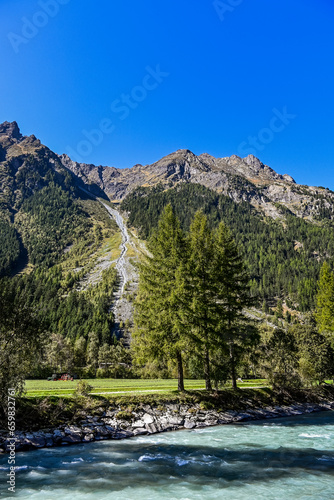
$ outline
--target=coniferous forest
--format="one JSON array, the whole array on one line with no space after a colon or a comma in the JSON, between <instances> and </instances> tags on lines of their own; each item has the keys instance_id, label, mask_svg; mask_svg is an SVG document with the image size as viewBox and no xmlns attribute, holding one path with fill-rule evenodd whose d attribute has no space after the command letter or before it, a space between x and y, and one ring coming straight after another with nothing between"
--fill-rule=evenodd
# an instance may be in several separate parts
<instances>
[{"instance_id":1,"label":"coniferous forest","mask_svg":"<svg viewBox=\"0 0 334 500\"><path fill-rule=\"evenodd\" d=\"M297 388L306 383L319 382L333 376L334 342L332 315L334 304L334 278L327 265L323 264L317 296L317 311L316 320L311 316L302 324L297 321L289 325L291 319L284 315L281 301L276 305L276 327L256 322L246 311L257 299L251 296L251 288L247 269L229 230L221 221L215 230L210 229L206 215L200 211L196 212L188 232L183 231L169 203L158 222L158 228L153 232L148 246L150 254L140 266L140 284L135 306L135 325L133 345L134 358L140 364L149 361L174 361L177 366L179 390L183 390L183 374L205 377L207 391L212 389L211 381L215 382L216 388L231 377L233 388L237 387L236 379L238 374L248 378L260 374L268 379L275 388Z\"/></svg>"},{"instance_id":2,"label":"coniferous forest","mask_svg":"<svg viewBox=\"0 0 334 500\"><path fill-rule=\"evenodd\" d=\"M274 386L283 387L317 383L333 377L334 358L333 343L334 280L331 266L334 244L331 215L325 212L312 222L296 216L282 204L276 204L280 218L269 217L246 201L238 201L198 184L182 183L169 188L160 184L153 187L138 187L128 194L118 208L127 218L127 224L146 244L148 250L135 265L139 274L139 291L126 295L134 308L133 322L128 320L117 330L112 309L120 278L113 265L108 265L93 284L88 281L106 252L114 247L115 261L121 239L119 228L100 203L78 189L75 177L59 165L57 173L48 168L45 158L28 156L25 165L13 179L9 174L13 167L5 163L3 178L8 185L1 197L0 238L0 258L1 342L11 347L2 351L3 373L0 384L5 394L7 380L15 378L23 391L25 377L47 378L53 373L70 372L82 377L178 377L180 390L184 389L183 378L204 378L208 390L232 380L234 388L238 377L266 377ZM132 339L129 349L121 339L125 331ZM17 352L24 362L18 363L14 355L10 364L8 352Z\"/></svg>"},{"instance_id":3,"label":"coniferous forest","mask_svg":"<svg viewBox=\"0 0 334 500\"><path fill-rule=\"evenodd\" d=\"M185 184L165 191L162 187L149 188L139 187L120 204L122 209L129 212L129 224L135 226L143 239L147 239L157 226L159 218L165 206L170 202L183 228L188 229L196 211L201 210L207 216L209 227L214 228L223 221L230 229L243 258L249 273L251 289L251 294L262 304L263 300L275 305L277 299L286 299L289 306L303 312L310 311L315 305L315 299L321 264L325 258L334 254L334 232L329 222L323 221L321 225L313 224L295 216L282 205L280 209L284 215L284 222L260 215L248 202L235 203L231 198L217 193L203 186L194 184Z\"/></svg>"}]
</instances>

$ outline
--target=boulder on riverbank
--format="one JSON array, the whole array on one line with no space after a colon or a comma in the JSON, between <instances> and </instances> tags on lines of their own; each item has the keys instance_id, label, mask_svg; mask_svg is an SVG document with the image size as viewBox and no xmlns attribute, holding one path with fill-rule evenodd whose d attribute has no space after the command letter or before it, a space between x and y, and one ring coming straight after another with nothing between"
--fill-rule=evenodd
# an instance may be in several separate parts
<instances>
[{"instance_id":1,"label":"boulder on riverbank","mask_svg":"<svg viewBox=\"0 0 334 500\"><path fill-rule=\"evenodd\" d=\"M236 423L254 420L292 416L334 409L334 389L331 399L327 393L327 400L323 400L323 394L318 394L317 402L304 401L260 406L253 404L260 399L250 397L250 391L241 391L239 395L239 409L228 408L228 401L223 400L216 395L216 405L206 397L201 401L187 403L187 398L183 394L179 399L175 397L173 402L162 402L158 396L155 402L147 403L147 397L141 402L133 403L131 396L123 398L123 403L127 401L128 405L124 410L124 404L116 405L109 401L106 409L102 406L97 408L99 414L94 416L87 413L80 412L81 418L74 423L69 422L61 424L55 428L31 431L19 431L15 433L16 445L16 451L23 451L47 447L68 445L110 439L123 439L135 436L184 429L196 429L210 426ZM0 431L0 453L9 452L14 440L4 431ZM312 399L309 394L304 392L304 399ZM268 398L264 398L264 402L268 402ZM200 399L198 394L195 399Z\"/></svg>"}]
</instances>

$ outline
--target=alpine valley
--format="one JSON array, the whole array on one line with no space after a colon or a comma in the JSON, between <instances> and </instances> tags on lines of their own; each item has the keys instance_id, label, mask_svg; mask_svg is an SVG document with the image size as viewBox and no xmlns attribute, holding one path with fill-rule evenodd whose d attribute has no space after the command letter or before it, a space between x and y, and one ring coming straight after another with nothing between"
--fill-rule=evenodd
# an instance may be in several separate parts
<instances>
[{"instance_id":1,"label":"alpine valley","mask_svg":"<svg viewBox=\"0 0 334 500\"><path fill-rule=\"evenodd\" d=\"M74 162L68 156L54 153L34 136L22 136L16 122L4 122L0 128L0 295L10 299L17 309L33 308L37 315L36 319L50 333L47 366L61 365L70 359L74 366L85 366L80 375L96 375L103 362L103 347L113 338L114 360L114 377L129 369L128 349L133 311L132 303L136 293L138 277L136 264L147 251L145 241L151 236L166 205L171 204L184 229L188 230L195 213L202 209L213 229L222 221L229 227L241 253L250 277L251 290L256 306L249 311L249 315L268 314L268 323L273 322L277 305L282 308L288 321L302 321L314 308L321 264L334 255L334 193L325 187L313 187L297 184L291 176L277 173L254 156L215 158L206 153L197 156L188 150L178 150L150 165L137 165L125 169ZM42 364L34 371L33 376L43 376Z\"/></svg>"}]
</instances>

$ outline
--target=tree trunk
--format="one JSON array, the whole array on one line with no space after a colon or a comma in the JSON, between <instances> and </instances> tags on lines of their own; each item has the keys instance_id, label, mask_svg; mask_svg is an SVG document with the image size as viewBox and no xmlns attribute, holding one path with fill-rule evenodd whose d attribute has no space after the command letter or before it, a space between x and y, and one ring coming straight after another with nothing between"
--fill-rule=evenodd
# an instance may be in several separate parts
<instances>
[{"instance_id":1,"label":"tree trunk","mask_svg":"<svg viewBox=\"0 0 334 500\"><path fill-rule=\"evenodd\" d=\"M184 384L183 367L182 356L180 352L178 352L177 355L178 374L178 391L183 392L184 392Z\"/></svg>"},{"instance_id":2,"label":"tree trunk","mask_svg":"<svg viewBox=\"0 0 334 500\"><path fill-rule=\"evenodd\" d=\"M210 376L210 366L209 351L207 345L205 348L205 353L204 368L205 374L206 390L212 392L212 388Z\"/></svg>"},{"instance_id":3,"label":"tree trunk","mask_svg":"<svg viewBox=\"0 0 334 500\"><path fill-rule=\"evenodd\" d=\"M234 347L233 343L231 343L230 346L230 357L231 371L232 383L232 387L233 389L237 389L236 375L235 368L234 348Z\"/></svg>"}]
</instances>

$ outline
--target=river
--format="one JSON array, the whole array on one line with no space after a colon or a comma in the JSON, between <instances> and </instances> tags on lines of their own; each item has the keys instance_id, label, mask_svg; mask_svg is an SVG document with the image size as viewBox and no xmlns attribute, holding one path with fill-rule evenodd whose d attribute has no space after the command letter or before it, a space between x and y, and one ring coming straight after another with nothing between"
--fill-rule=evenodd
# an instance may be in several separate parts
<instances>
[{"instance_id":1,"label":"river","mask_svg":"<svg viewBox=\"0 0 334 500\"><path fill-rule=\"evenodd\" d=\"M14 498L36 500L71 500L76 499L93 500L193 500L197 499L254 500L297 500L301 499L328 500L334 498L334 411L302 416L221 426L189 431L185 430L118 441L105 441L67 447L45 449L17 454L16 493L12 494L6 491L5 476L8 471L7 456L0 456L0 469L3 477L0 487L1 498Z\"/></svg>"}]
</instances>

